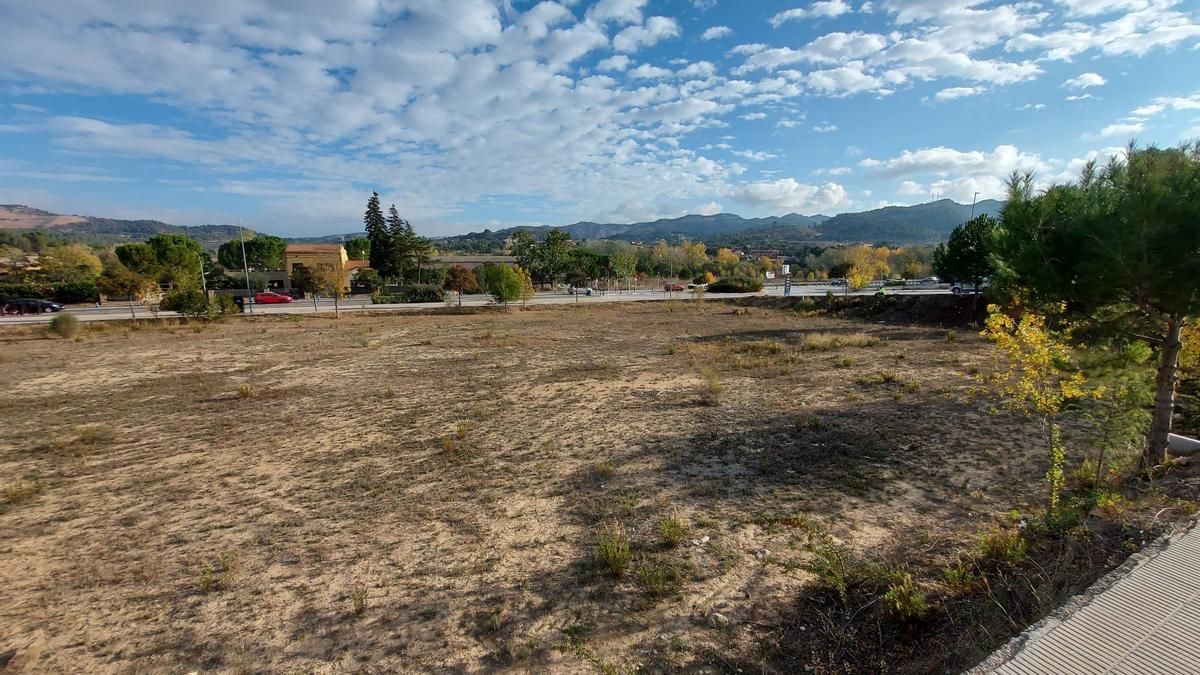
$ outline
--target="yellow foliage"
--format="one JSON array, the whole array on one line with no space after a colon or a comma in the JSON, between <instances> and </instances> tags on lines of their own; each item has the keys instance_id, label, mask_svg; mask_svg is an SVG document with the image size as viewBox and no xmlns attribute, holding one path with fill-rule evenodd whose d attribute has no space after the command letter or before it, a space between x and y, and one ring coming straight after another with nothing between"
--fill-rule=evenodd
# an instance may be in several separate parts
<instances>
[{"instance_id":1,"label":"yellow foliage","mask_svg":"<svg viewBox=\"0 0 1200 675\"><path fill-rule=\"evenodd\" d=\"M1180 355L1179 368L1182 373L1193 376L1200 373L1200 327L1188 325L1183 328L1182 338L1183 348Z\"/></svg>"},{"instance_id":2,"label":"yellow foliage","mask_svg":"<svg viewBox=\"0 0 1200 675\"><path fill-rule=\"evenodd\" d=\"M729 248L720 248L715 255L715 261L721 268L733 268L740 262L740 258Z\"/></svg>"},{"instance_id":3,"label":"yellow foliage","mask_svg":"<svg viewBox=\"0 0 1200 675\"><path fill-rule=\"evenodd\" d=\"M1045 476L1050 486L1050 512L1055 512L1059 505L1059 497L1065 483L1064 470L1065 452L1061 442L1061 433L1056 420L1067 400L1085 396L1085 379L1082 373L1069 369L1072 355L1068 340L1070 332L1057 334L1047 329L1044 316L1028 312L1016 321L994 305L989 305L986 323L981 335L996 344L1005 358L1006 367L979 377L992 387L1010 409L1025 415L1036 416L1041 421L1050 456L1050 468ZM1103 393L1096 389L1094 396Z\"/></svg>"}]
</instances>

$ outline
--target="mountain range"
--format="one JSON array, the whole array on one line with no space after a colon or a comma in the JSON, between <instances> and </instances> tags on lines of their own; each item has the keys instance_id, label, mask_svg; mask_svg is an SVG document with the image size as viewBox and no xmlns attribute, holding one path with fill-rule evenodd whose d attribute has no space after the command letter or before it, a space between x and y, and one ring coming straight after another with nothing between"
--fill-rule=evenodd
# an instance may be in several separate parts
<instances>
[{"instance_id":1,"label":"mountain range","mask_svg":"<svg viewBox=\"0 0 1200 675\"><path fill-rule=\"evenodd\" d=\"M971 213L996 215L1004 203L989 199L970 206L945 199L912 206L891 206L860 212L809 216L793 213L776 217L744 218L735 214L694 215L625 224L582 221L561 227L575 239L605 239L648 242L686 237L713 245L727 245L760 248L800 243L887 243L898 244L931 243L945 240L951 230L971 217ZM101 244L141 241L159 232L186 234L209 249L238 236L238 226L228 225L177 226L155 220L129 220L58 214L22 205L0 205L0 229L41 229L64 239ZM494 250L521 228L539 236L551 226L505 228L433 239L437 248L470 251ZM288 239L294 242L337 242L364 235L360 232Z\"/></svg>"},{"instance_id":2,"label":"mountain range","mask_svg":"<svg viewBox=\"0 0 1200 675\"><path fill-rule=\"evenodd\" d=\"M972 213L996 215L1004 204L1000 201L984 200L972 206L945 199L912 206L890 206L862 212L844 213L832 217L820 214L809 216L792 213L780 217L746 218L730 213L710 215L686 215L678 218L623 224L583 221L560 227L576 239L606 239L647 242L684 237L703 240L710 245L734 245L752 247L770 247L785 243L871 243L886 242L895 244L935 243L945 240L953 228L968 220ZM504 228L435 239L442 248L481 249L506 239L522 228L539 237L550 226Z\"/></svg>"}]
</instances>

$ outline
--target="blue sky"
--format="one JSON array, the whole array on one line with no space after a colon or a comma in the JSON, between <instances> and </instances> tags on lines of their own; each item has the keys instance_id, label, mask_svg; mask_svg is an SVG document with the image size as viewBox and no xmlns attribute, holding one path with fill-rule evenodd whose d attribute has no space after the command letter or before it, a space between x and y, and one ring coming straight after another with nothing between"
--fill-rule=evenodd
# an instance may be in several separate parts
<instances>
[{"instance_id":1,"label":"blue sky","mask_svg":"<svg viewBox=\"0 0 1200 675\"><path fill-rule=\"evenodd\" d=\"M360 224L364 198L375 188L427 235L521 224L565 224L578 220L627 221L724 211L750 216L849 211L947 197L963 201L1001 196L1004 177L1014 170L1035 170L1043 183L1067 180L1089 159L1111 156L1130 140L1169 146L1200 135L1200 4L1175 0L1055 0L1006 3L963 0L760 0L617 0L541 2L510 0L252 0L0 1L0 203L22 203L55 211L195 224L235 222L284 236L354 231Z\"/></svg>"}]
</instances>

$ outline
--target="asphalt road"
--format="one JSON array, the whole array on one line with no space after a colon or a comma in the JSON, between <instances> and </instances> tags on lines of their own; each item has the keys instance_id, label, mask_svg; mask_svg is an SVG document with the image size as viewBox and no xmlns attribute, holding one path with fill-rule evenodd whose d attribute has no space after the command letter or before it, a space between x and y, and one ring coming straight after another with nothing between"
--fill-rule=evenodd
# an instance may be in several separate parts
<instances>
[{"instance_id":1,"label":"asphalt road","mask_svg":"<svg viewBox=\"0 0 1200 675\"><path fill-rule=\"evenodd\" d=\"M624 292L610 291L602 295L576 296L561 292L538 292L529 304L542 305L693 299L692 293L686 291L667 293L662 290L638 289ZM299 300L292 303L248 306L248 314L299 314L332 313L335 305L331 300L321 300L314 309L312 300ZM340 301L339 306L342 312L377 311L406 311L447 307L446 302L391 304L371 304L369 297L362 296ZM65 311L75 315L82 321L128 320L132 317L128 304L118 302L98 308L88 305L69 306ZM792 287L792 297L812 296L819 297L831 291L836 295L873 295L876 288L847 294L846 288L820 284L797 284ZM887 289L887 294L906 295L926 295L949 294L949 286L942 284ZM783 286L769 286L759 293L732 294L728 293L706 293L701 296L703 300L761 296L783 296ZM55 314L0 317L0 325L48 322ZM162 311L155 314L145 307L135 304L134 313L138 319L179 316L173 312ZM472 295L463 297L462 307L490 306L494 304L487 295Z\"/></svg>"}]
</instances>

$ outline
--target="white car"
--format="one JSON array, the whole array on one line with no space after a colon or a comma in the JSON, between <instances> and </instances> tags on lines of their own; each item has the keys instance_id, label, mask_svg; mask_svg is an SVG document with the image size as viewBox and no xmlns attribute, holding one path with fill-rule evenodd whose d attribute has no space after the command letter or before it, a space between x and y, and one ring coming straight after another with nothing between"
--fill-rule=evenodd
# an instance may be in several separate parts
<instances>
[{"instance_id":1,"label":"white car","mask_svg":"<svg viewBox=\"0 0 1200 675\"><path fill-rule=\"evenodd\" d=\"M579 287L571 286L567 289L569 294L581 294L587 296L593 295L594 291L591 287Z\"/></svg>"},{"instance_id":2,"label":"white car","mask_svg":"<svg viewBox=\"0 0 1200 675\"><path fill-rule=\"evenodd\" d=\"M955 282L951 284L951 292L956 295L979 293L990 286L990 277L986 277L981 280L980 286L976 288L975 284L968 282Z\"/></svg>"}]
</instances>

